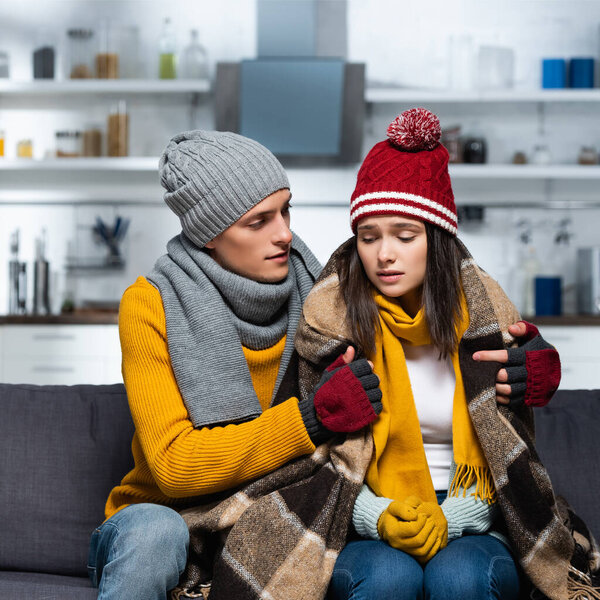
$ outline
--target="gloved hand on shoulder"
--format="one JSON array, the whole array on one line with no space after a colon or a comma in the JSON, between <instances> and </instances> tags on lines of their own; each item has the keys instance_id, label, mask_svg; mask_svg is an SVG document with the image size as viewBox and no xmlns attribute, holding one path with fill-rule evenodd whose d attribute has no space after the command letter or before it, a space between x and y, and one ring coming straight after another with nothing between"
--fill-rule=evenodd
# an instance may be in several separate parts
<instances>
[{"instance_id":1,"label":"gloved hand on shoulder","mask_svg":"<svg viewBox=\"0 0 600 600\"><path fill-rule=\"evenodd\" d=\"M561 376L561 367L559 355L555 348L541 336L536 326L523 320L526 327L526 333L521 339L526 341L522 345L507 350L508 358L506 365L507 381L511 389L509 405L514 407L524 403L529 406L543 407L550 401L560 382Z\"/></svg>"}]
</instances>

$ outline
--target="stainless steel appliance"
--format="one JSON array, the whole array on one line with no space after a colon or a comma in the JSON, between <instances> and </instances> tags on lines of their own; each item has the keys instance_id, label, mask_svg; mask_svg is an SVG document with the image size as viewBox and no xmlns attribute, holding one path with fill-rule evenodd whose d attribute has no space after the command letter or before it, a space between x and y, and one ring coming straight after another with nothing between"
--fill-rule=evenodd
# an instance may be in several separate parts
<instances>
[{"instance_id":1,"label":"stainless steel appliance","mask_svg":"<svg viewBox=\"0 0 600 600\"><path fill-rule=\"evenodd\" d=\"M585 314L600 314L600 247L578 248L577 259L577 298L578 312Z\"/></svg>"},{"instance_id":2,"label":"stainless steel appliance","mask_svg":"<svg viewBox=\"0 0 600 600\"><path fill-rule=\"evenodd\" d=\"M10 242L11 259L9 262L9 301L8 314L22 314L26 312L27 272L26 263L19 261L19 229L11 233Z\"/></svg>"},{"instance_id":3,"label":"stainless steel appliance","mask_svg":"<svg viewBox=\"0 0 600 600\"><path fill-rule=\"evenodd\" d=\"M34 278L33 301L33 314L50 314L49 289L49 262L45 259L46 245L46 231L44 228L41 238L37 238L35 242L36 250L36 258L34 264Z\"/></svg>"}]
</instances>

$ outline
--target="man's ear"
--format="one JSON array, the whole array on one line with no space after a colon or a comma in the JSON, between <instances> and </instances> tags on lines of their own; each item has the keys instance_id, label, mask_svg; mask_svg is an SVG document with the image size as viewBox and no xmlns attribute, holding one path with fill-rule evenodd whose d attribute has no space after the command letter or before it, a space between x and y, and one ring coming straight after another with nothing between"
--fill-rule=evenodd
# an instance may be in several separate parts
<instances>
[{"instance_id":1,"label":"man's ear","mask_svg":"<svg viewBox=\"0 0 600 600\"><path fill-rule=\"evenodd\" d=\"M211 250L214 249L215 246L214 239L205 244L204 248Z\"/></svg>"}]
</instances>

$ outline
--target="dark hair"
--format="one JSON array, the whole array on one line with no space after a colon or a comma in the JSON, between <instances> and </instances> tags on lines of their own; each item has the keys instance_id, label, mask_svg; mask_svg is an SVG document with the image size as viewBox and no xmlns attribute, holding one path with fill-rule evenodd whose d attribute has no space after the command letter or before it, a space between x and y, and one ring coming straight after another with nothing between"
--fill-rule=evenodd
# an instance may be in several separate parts
<instances>
[{"instance_id":1,"label":"dark hair","mask_svg":"<svg viewBox=\"0 0 600 600\"><path fill-rule=\"evenodd\" d=\"M457 328L461 317L461 304L460 253L455 237L438 227L424 221L427 238L427 261L422 296L426 320L433 345L440 351L440 357L446 357L454 352L458 344ZM339 254L336 265L342 294L346 304L346 319L358 351L366 356L375 351L375 329L379 327L378 310L372 295L373 286L367 276L357 251L356 234Z\"/></svg>"}]
</instances>

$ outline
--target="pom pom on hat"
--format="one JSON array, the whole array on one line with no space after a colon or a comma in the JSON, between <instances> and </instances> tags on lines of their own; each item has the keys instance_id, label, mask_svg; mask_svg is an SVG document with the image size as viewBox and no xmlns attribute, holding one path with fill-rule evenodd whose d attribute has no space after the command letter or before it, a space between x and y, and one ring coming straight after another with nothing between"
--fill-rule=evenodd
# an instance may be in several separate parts
<instances>
[{"instance_id":1,"label":"pom pom on hat","mask_svg":"<svg viewBox=\"0 0 600 600\"><path fill-rule=\"evenodd\" d=\"M410 151L429 150L433 150L439 143L441 136L441 128L439 120L436 115L424 108L415 108L403 112L392 121L387 130L387 135L390 141L402 149Z\"/></svg>"}]
</instances>

